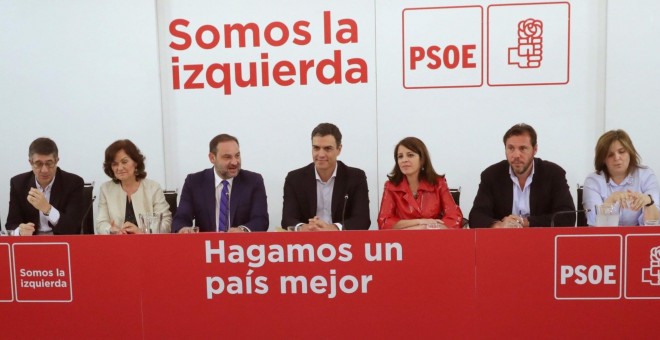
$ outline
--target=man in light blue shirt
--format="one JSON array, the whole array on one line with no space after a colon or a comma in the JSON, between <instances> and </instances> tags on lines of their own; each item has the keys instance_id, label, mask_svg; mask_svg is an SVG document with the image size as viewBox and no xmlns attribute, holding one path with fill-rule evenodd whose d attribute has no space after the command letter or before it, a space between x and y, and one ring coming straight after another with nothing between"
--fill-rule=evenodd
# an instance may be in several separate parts
<instances>
[{"instance_id":1,"label":"man in light blue shirt","mask_svg":"<svg viewBox=\"0 0 660 340\"><path fill-rule=\"evenodd\" d=\"M538 150L536 131L529 125L522 123L513 126L505 133L503 140L507 159L492 165L482 172L480 185L469 218L471 227L515 228L524 227L548 227L553 224L552 217L554 213L565 211L575 211L575 206L567 182L564 170L557 164L534 157ZM556 218L554 225L561 226L575 225L575 215L565 214Z\"/></svg>"}]
</instances>

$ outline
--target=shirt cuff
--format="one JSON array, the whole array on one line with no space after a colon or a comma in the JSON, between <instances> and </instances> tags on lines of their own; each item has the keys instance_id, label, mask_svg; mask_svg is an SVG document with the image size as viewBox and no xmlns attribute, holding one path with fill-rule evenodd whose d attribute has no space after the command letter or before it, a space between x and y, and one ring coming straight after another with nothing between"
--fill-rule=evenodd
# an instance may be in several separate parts
<instances>
[{"instance_id":1,"label":"shirt cuff","mask_svg":"<svg viewBox=\"0 0 660 340\"><path fill-rule=\"evenodd\" d=\"M340 223L334 223L335 227L336 225L340 232L341 231L343 230L343 225Z\"/></svg>"},{"instance_id":2,"label":"shirt cuff","mask_svg":"<svg viewBox=\"0 0 660 340\"><path fill-rule=\"evenodd\" d=\"M53 206L51 204L51 207L50 212L48 216L46 216L50 223L54 226L58 224L60 217L61 216L59 211Z\"/></svg>"},{"instance_id":3,"label":"shirt cuff","mask_svg":"<svg viewBox=\"0 0 660 340\"><path fill-rule=\"evenodd\" d=\"M238 228L245 232L251 232L251 230L247 227L243 225L239 225L241 226L238 226Z\"/></svg>"}]
</instances>

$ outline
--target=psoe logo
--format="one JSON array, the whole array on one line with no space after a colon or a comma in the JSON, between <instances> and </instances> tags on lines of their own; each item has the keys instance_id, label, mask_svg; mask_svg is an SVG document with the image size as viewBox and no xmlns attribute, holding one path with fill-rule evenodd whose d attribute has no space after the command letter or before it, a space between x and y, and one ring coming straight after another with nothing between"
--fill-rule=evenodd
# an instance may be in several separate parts
<instances>
[{"instance_id":1,"label":"psoe logo","mask_svg":"<svg viewBox=\"0 0 660 340\"><path fill-rule=\"evenodd\" d=\"M402 43L403 55L403 87L407 89L474 87L483 86L483 6L454 6L450 7L410 8L402 10L403 39Z\"/></svg>"},{"instance_id":2,"label":"psoe logo","mask_svg":"<svg viewBox=\"0 0 660 340\"><path fill-rule=\"evenodd\" d=\"M642 282L647 283L654 286L660 286L660 246L655 246L657 247L652 248L650 252L650 267L642 269Z\"/></svg>"},{"instance_id":3,"label":"psoe logo","mask_svg":"<svg viewBox=\"0 0 660 340\"><path fill-rule=\"evenodd\" d=\"M622 270L622 237L618 235L558 235L555 239L555 298L561 300L621 299L622 286L621 282Z\"/></svg>"},{"instance_id":4,"label":"psoe logo","mask_svg":"<svg viewBox=\"0 0 660 340\"><path fill-rule=\"evenodd\" d=\"M543 22L540 20L529 18L518 23L518 39L517 46L508 48L509 54L508 65L516 65L520 68L540 68L543 57Z\"/></svg>"},{"instance_id":5,"label":"psoe logo","mask_svg":"<svg viewBox=\"0 0 660 340\"><path fill-rule=\"evenodd\" d=\"M486 80L489 86L565 85L569 82L570 76L570 2L543 2L541 3L517 3L489 5L487 9L488 23L486 61L487 75Z\"/></svg>"},{"instance_id":6,"label":"psoe logo","mask_svg":"<svg viewBox=\"0 0 660 340\"><path fill-rule=\"evenodd\" d=\"M626 299L637 299L660 300L660 234L628 234L626 237L625 250L624 295Z\"/></svg>"},{"instance_id":7,"label":"psoe logo","mask_svg":"<svg viewBox=\"0 0 660 340\"><path fill-rule=\"evenodd\" d=\"M586 284L597 285L602 283L606 285L614 285L618 283L615 276L617 269L617 265L592 265L588 266L580 264L576 266L568 265L562 265L560 270L561 274L560 285L566 285L567 281L571 280L578 285L584 285Z\"/></svg>"}]
</instances>

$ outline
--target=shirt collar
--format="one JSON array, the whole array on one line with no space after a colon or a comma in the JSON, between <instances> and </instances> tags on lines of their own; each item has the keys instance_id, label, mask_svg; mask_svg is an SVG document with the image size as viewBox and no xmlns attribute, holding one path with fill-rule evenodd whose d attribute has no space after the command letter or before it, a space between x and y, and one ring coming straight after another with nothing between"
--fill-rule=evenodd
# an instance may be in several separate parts
<instances>
[{"instance_id":1,"label":"shirt collar","mask_svg":"<svg viewBox=\"0 0 660 340\"><path fill-rule=\"evenodd\" d=\"M213 168L213 170L215 181L215 185L216 189L221 184L224 179L219 176L215 170L215 168ZM231 188L233 181L234 178L233 177L231 178L225 180L227 180L229 184L229 188Z\"/></svg>"},{"instance_id":2,"label":"shirt collar","mask_svg":"<svg viewBox=\"0 0 660 340\"><path fill-rule=\"evenodd\" d=\"M425 180L420 180L418 184L418 191L427 191L431 192L435 190L435 189L434 185L430 183ZM405 177L404 175L402 180L398 185L394 185L392 188L393 191L402 191L404 192L408 190L409 186L406 175Z\"/></svg>"},{"instance_id":3,"label":"shirt collar","mask_svg":"<svg viewBox=\"0 0 660 340\"><path fill-rule=\"evenodd\" d=\"M337 164L336 164L332 174L330 178L329 178L327 182L323 182L319 175L317 170L314 167L315 173L315 177L317 181L323 183L327 183L329 182L336 177L337 169L338 168Z\"/></svg>"},{"instance_id":4,"label":"shirt collar","mask_svg":"<svg viewBox=\"0 0 660 340\"><path fill-rule=\"evenodd\" d=\"M35 178L36 188L41 191L44 192L50 192L55 179L56 175L55 175L49 184L44 188L42 188L37 179L35 175Z\"/></svg>"},{"instance_id":5,"label":"shirt collar","mask_svg":"<svg viewBox=\"0 0 660 340\"><path fill-rule=\"evenodd\" d=\"M535 172L535 162L533 159L531 164L532 168L532 169L529 176L528 177L525 182L525 186L527 186L532 183L531 182L531 181ZM516 184L520 183L519 182L518 178L517 178L510 165L509 168L509 173L512 181Z\"/></svg>"},{"instance_id":6,"label":"shirt collar","mask_svg":"<svg viewBox=\"0 0 660 340\"><path fill-rule=\"evenodd\" d=\"M611 177L609 179L607 184L611 187L620 187L628 185L632 185L634 182L633 173L635 172L633 171L625 177L623 181L619 184L617 184L613 181Z\"/></svg>"}]
</instances>

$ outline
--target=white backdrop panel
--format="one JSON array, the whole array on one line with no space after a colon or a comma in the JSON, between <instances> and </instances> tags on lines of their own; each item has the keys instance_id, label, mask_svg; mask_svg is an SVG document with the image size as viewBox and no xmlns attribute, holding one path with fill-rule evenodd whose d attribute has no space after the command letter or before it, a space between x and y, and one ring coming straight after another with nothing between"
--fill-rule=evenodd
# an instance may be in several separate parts
<instances>
[{"instance_id":1,"label":"white backdrop panel","mask_svg":"<svg viewBox=\"0 0 660 340\"><path fill-rule=\"evenodd\" d=\"M660 103L658 93L660 93L660 70L653 62L660 51L660 41L656 38L660 28L660 22L657 17L660 10L660 2L648 0L631 2L616 0L609 0L607 9L608 15L607 30L608 34L607 57L607 92L605 130L624 129L629 133L637 150L641 155L643 164L650 166L657 173L660 169L660 155L657 151L658 126L660 125Z\"/></svg>"},{"instance_id":2,"label":"white backdrop panel","mask_svg":"<svg viewBox=\"0 0 660 340\"><path fill-rule=\"evenodd\" d=\"M168 187L182 188L186 175L211 166L208 159L208 144L212 137L221 133L228 133L237 137L240 142L243 168L261 173L265 179L271 230L281 222L283 182L287 172L311 162L311 131L320 122L334 122L343 133L343 149L339 158L349 165L361 168L366 171L369 181L372 217L376 216L378 199L376 190L376 96L374 29L374 4L370 1L346 1L328 3L291 1L266 2L262 1L225 2L211 1L158 1L158 19L164 119L166 140L167 176ZM261 67L262 53L268 53L270 85L266 87L260 79L256 86L241 88L235 85L229 95L222 89L209 88L175 90L172 80L172 57L179 57L179 66L186 64L242 63L247 69L249 62L256 62ZM315 66L323 59L334 58L334 50L341 50L342 72L346 72L348 58L364 59L368 68L366 72L367 83L349 84L344 80L339 84L324 85L318 81L314 71L310 71L307 85L301 85L300 67L291 86L275 85L271 72L278 61L287 60L298 66L300 60L315 60ZM169 29L170 22L183 17L190 22L189 27L179 27L193 36L202 25L211 25L220 28L220 43L216 48L204 49L193 43L191 47L182 51L170 47L171 41L180 44L182 40L171 36ZM292 27L300 20L309 21L307 29L311 37L306 45L293 44L294 34L281 46L270 46L264 39L266 29L272 22L282 22L293 32ZM329 44L324 43L324 11L330 11L333 36L339 28L338 20L349 18L357 24L357 43L340 44L335 40ZM256 23L259 28L260 46L255 46L254 40L248 38L246 47L225 47L224 25ZM224 77L216 73L217 82ZM208 35L207 44L212 40L212 35ZM259 78L265 73L260 67Z\"/></svg>"},{"instance_id":3,"label":"white backdrop panel","mask_svg":"<svg viewBox=\"0 0 660 340\"><path fill-rule=\"evenodd\" d=\"M27 156L29 143L37 137L46 136L55 139L60 151L60 166L65 170L78 174L87 181L96 181L96 193L101 182L108 180L102 169L105 148L115 139L130 138L135 142L147 158L148 177L164 183L164 170L157 48L156 20L154 2L147 0L121 0L109 2L89 1L44 1L2 0L0 4L0 43L3 61L0 65L0 110L3 122L0 126L0 142L3 146L3 165L0 169L0 213L5 223L9 194L9 179L16 174L30 170Z\"/></svg>"},{"instance_id":4,"label":"white backdrop panel","mask_svg":"<svg viewBox=\"0 0 660 340\"><path fill-rule=\"evenodd\" d=\"M393 147L402 138L410 135L420 137L428 146L436 169L446 175L450 187L462 187L461 208L467 217L478 187L480 173L489 165L505 158L502 137L507 129L517 122L525 122L535 127L539 136L537 156L557 163L566 169L571 192L575 196L575 184L583 181L592 153L592 139L596 133L594 123L599 121L599 103L603 101L598 78L602 47L603 4L598 1L571 2L571 68L570 81L567 85L490 87L486 84L477 88L404 89L402 85L401 14L404 8L439 7L438 1L408 1L404 2L380 2L377 8L378 110L379 198L387 175L394 165ZM452 40L451 30L437 33L431 25L427 34L436 35L439 46L445 41L457 44L473 42ZM491 2L454 1L451 6L481 5L486 9ZM484 36L487 28L487 21L484 16ZM461 25L456 25L455 31L464 30ZM473 20L462 25L475 25ZM512 34L517 33L514 21Z\"/></svg>"}]
</instances>

